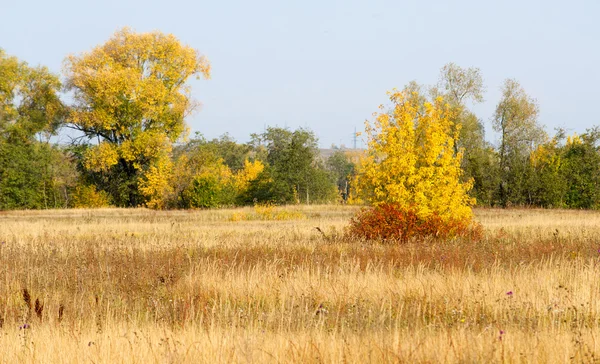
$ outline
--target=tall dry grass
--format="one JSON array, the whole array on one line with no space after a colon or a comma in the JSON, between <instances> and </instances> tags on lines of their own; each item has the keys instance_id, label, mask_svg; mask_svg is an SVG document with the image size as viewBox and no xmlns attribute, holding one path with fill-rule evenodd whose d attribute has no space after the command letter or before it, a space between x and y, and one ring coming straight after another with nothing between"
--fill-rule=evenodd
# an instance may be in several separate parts
<instances>
[{"instance_id":1,"label":"tall dry grass","mask_svg":"<svg viewBox=\"0 0 600 364\"><path fill-rule=\"evenodd\" d=\"M475 214L486 230L486 238L478 243L462 240L402 245L387 245L343 239L343 230L356 208L336 206L274 208L269 215L253 208L215 211L81 210L0 213L0 362L107 362L208 362L212 363L251 362L591 362L600 360L599 324L600 268L600 212L480 209Z\"/></svg>"}]
</instances>

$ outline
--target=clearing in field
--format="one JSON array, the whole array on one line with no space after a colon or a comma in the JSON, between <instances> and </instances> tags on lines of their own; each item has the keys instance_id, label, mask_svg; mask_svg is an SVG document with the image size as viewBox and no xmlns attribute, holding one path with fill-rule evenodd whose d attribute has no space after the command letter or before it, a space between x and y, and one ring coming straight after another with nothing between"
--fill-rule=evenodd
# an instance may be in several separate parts
<instances>
[{"instance_id":1,"label":"clearing in field","mask_svg":"<svg viewBox=\"0 0 600 364\"><path fill-rule=\"evenodd\" d=\"M479 244L466 240L399 245L359 242L343 238L343 231L356 208L336 206L284 207L280 208L162 212L139 209L73 210L1 213L0 220L0 359L1 363L29 362L84 362L103 363L126 362L213 362L483 362L498 361L553 362L598 360L600 273L600 212L475 209L476 220L482 223L487 235Z\"/></svg>"}]
</instances>

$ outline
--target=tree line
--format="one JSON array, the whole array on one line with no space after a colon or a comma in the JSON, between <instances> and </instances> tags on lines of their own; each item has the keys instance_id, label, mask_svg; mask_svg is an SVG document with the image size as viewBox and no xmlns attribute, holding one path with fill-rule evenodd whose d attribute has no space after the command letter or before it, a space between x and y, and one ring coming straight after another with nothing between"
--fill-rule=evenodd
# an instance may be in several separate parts
<instances>
[{"instance_id":1,"label":"tree line","mask_svg":"<svg viewBox=\"0 0 600 364\"><path fill-rule=\"evenodd\" d=\"M361 155L340 148L326 160L320 155L316 134L309 130L272 127L251 136L249 143L239 143L227 135L209 141L198 133L191 137L185 120L199 104L191 98L187 82L190 77L210 78L211 66L206 58L171 35L157 32L139 34L125 28L118 31L105 43L87 52L67 57L62 80L43 66L33 67L0 50L0 209L30 209L108 206L166 208L206 208L271 202L278 204L358 201L356 179L365 173L357 161ZM539 107L515 80L506 80L491 123L500 140L497 146L486 141L483 123L468 107L483 100L485 88L480 70L449 64L442 69L438 85L427 87L412 82L402 91L414 99L414 105L424 105L425 100L440 99L453 110L451 124L456 137L455 153L460 154L463 182L472 184L469 194L482 206L527 206L581 208L597 208L600 153L597 146L600 134L594 127L581 135L568 135L561 129L550 137L538 121ZM56 137L69 138L70 142L56 143Z\"/></svg>"}]
</instances>

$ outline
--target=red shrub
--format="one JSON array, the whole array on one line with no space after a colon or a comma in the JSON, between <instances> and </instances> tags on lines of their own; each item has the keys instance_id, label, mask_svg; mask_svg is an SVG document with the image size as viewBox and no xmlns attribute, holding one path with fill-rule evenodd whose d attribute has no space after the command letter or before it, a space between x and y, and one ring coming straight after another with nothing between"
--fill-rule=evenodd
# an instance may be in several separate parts
<instances>
[{"instance_id":1,"label":"red shrub","mask_svg":"<svg viewBox=\"0 0 600 364\"><path fill-rule=\"evenodd\" d=\"M412 239L420 241L426 238L442 239L451 239L457 237L464 237L479 241L483 236L483 229L480 225L471 221L451 220L445 220L435 214L423 219L417 215L416 208L402 208L394 204L383 204L373 208L363 209L350 221L349 234L354 237L370 240L392 241L406 243Z\"/></svg>"}]
</instances>

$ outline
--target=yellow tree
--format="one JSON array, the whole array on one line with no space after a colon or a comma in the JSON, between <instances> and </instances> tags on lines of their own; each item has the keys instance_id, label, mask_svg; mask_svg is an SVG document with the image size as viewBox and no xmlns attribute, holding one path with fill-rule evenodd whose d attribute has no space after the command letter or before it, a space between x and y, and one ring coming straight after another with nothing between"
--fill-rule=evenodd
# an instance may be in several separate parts
<instances>
[{"instance_id":1,"label":"yellow tree","mask_svg":"<svg viewBox=\"0 0 600 364\"><path fill-rule=\"evenodd\" d=\"M183 44L172 35L159 32L135 33L127 28L118 31L104 44L89 52L70 56L64 61L68 89L73 91L74 104L69 115L69 126L81 132L92 141L83 155L83 165L100 188L110 193L114 203L121 206L134 206L149 202L154 206L160 206L156 199L165 193L171 169L168 161L173 143L186 132L185 117L191 113L198 104L191 98L190 89L186 82L192 76L210 78L210 63L194 49Z\"/></svg>"},{"instance_id":2,"label":"yellow tree","mask_svg":"<svg viewBox=\"0 0 600 364\"><path fill-rule=\"evenodd\" d=\"M460 178L462 174L461 165L462 151L454 148L460 130L453 125L453 109L439 97L429 103L415 91L400 91L394 90L388 93L392 104L391 110L384 112L382 105L381 112L375 114L375 122L366 122L366 130L368 141L368 150L360 163L356 184L358 195L363 199L375 205L386 203L394 203L403 208L415 208L420 217L425 218L433 214L448 220L460 220L471 219L472 215L471 207L475 200L467 195L472 186L471 182L463 183Z\"/></svg>"},{"instance_id":3,"label":"yellow tree","mask_svg":"<svg viewBox=\"0 0 600 364\"><path fill-rule=\"evenodd\" d=\"M64 114L64 106L58 96L61 85L58 76L54 75L45 67L30 67L27 63L19 61L16 57L7 55L0 47L0 137L6 137L13 143L19 141L31 141L39 133L48 137L56 132L63 122Z\"/></svg>"}]
</instances>

